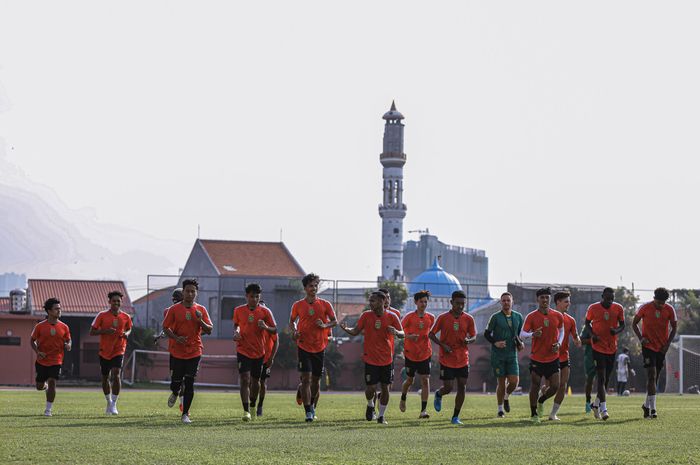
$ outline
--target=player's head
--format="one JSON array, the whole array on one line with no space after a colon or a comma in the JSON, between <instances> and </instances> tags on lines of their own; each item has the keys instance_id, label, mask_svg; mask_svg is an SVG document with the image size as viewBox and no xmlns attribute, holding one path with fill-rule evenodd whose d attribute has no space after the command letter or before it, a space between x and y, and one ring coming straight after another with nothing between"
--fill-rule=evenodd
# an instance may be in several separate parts
<instances>
[{"instance_id":1,"label":"player's head","mask_svg":"<svg viewBox=\"0 0 700 465\"><path fill-rule=\"evenodd\" d=\"M466 303L467 297L463 290L455 290L451 295L450 303L453 311L457 313L462 313L466 307Z\"/></svg>"},{"instance_id":2,"label":"player's head","mask_svg":"<svg viewBox=\"0 0 700 465\"><path fill-rule=\"evenodd\" d=\"M384 293L377 291L373 291L369 297L369 305L371 310L376 313L379 314L383 313L386 299L386 295Z\"/></svg>"},{"instance_id":3,"label":"player's head","mask_svg":"<svg viewBox=\"0 0 700 465\"><path fill-rule=\"evenodd\" d=\"M262 291L261 286L257 283L250 283L245 287L245 291L247 304L249 308L253 309L258 306L260 302L260 298Z\"/></svg>"},{"instance_id":4,"label":"player's head","mask_svg":"<svg viewBox=\"0 0 700 465\"><path fill-rule=\"evenodd\" d=\"M509 292L503 292L500 297L500 301L502 309L503 310L507 311L512 309L513 301L513 295Z\"/></svg>"},{"instance_id":5,"label":"player's head","mask_svg":"<svg viewBox=\"0 0 700 465\"><path fill-rule=\"evenodd\" d=\"M182 282L183 294L183 302L187 304L192 304L197 296L199 283L196 279L186 279Z\"/></svg>"},{"instance_id":6,"label":"player's head","mask_svg":"<svg viewBox=\"0 0 700 465\"><path fill-rule=\"evenodd\" d=\"M624 349L623 347L623 352L624 354L628 354L630 351L626 346Z\"/></svg>"},{"instance_id":7,"label":"player's head","mask_svg":"<svg viewBox=\"0 0 700 465\"><path fill-rule=\"evenodd\" d=\"M391 302L391 296L388 288L379 288L378 291L384 294L386 298L384 304L385 308L387 308L390 306Z\"/></svg>"},{"instance_id":8,"label":"player's head","mask_svg":"<svg viewBox=\"0 0 700 465\"><path fill-rule=\"evenodd\" d=\"M610 307L614 301L615 293L614 289L610 287L605 287L601 295L601 305L606 308Z\"/></svg>"},{"instance_id":9,"label":"player's head","mask_svg":"<svg viewBox=\"0 0 700 465\"><path fill-rule=\"evenodd\" d=\"M309 273L302 278L302 284L306 293L310 297L315 297L317 293L320 282L320 276L314 273Z\"/></svg>"},{"instance_id":10,"label":"player's head","mask_svg":"<svg viewBox=\"0 0 700 465\"><path fill-rule=\"evenodd\" d=\"M671 295L667 289L663 287L660 287L654 290L654 297L653 299L656 306L660 308L664 305Z\"/></svg>"},{"instance_id":11,"label":"player's head","mask_svg":"<svg viewBox=\"0 0 700 465\"><path fill-rule=\"evenodd\" d=\"M571 293L567 290L563 290L555 293L553 298L555 306L557 310L563 312L567 312L571 304Z\"/></svg>"},{"instance_id":12,"label":"player's head","mask_svg":"<svg viewBox=\"0 0 700 465\"><path fill-rule=\"evenodd\" d=\"M551 288L545 287L546 288L541 288L536 291L536 296L538 304L539 309L543 310L549 308L551 297Z\"/></svg>"},{"instance_id":13,"label":"player's head","mask_svg":"<svg viewBox=\"0 0 700 465\"><path fill-rule=\"evenodd\" d=\"M123 294L120 292L115 290L108 293L107 298L108 296L108 301L110 305L110 309L114 311L118 310L121 307L122 303Z\"/></svg>"},{"instance_id":14,"label":"player's head","mask_svg":"<svg viewBox=\"0 0 700 465\"><path fill-rule=\"evenodd\" d=\"M54 297L53 297L46 300L44 304L44 309L48 316L56 317L56 318L60 317L61 311L60 300Z\"/></svg>"},{"instance_id":15,"label":"player's head","mask_svg":"<svg viewBox=\"0 0 700 465\"><path fill-rule=\"evenodd\" d=\"M417 308L417 310L421 312L424 311L427 307L431 293L427 290L421 290L414 294L414 302Z\"/></svg>"},{"instance_id":16,"label":"player's head","mask_svg":"<svg viewBox=\"0 0 700 465\"><path fill-rule=\"evenodd\" d=\"M181 288L175 288L172 293L172 296L171 296L173 304L177 304L183 300L183 289Z\"/></svg>"}]
</instances>

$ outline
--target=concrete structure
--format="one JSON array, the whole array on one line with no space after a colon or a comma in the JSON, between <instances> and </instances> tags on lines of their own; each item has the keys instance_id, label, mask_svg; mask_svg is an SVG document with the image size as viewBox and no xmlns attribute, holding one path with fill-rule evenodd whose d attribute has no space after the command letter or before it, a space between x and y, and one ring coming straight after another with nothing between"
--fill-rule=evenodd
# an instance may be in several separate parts
<instances>
[{"instance_id":1,"label":"concrete structure","mask_svg":"<svg viewBox=\"0 0 700 465\"><path fill-rule=\"evenodd\" d=\"M382 266L380 279L398 281L403 279L403 220L406 215L407 206L403 202L403 167L406 161L406 155L403 151L403 134L404 126L402 122L404 116L396 110L395 102L392 102L391 109L382 116L386 122L383 139L383 151L380 155L380 161L383 167L383 202L379 206L379 214L382 219Z\"/></svg>"}]
</instances>

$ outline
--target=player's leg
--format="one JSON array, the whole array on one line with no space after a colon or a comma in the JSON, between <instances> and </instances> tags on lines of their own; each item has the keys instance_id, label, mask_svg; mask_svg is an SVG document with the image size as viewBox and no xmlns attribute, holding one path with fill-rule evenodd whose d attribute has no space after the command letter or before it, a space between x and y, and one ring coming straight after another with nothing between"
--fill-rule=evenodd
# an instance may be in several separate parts
<instances>
[{"instance_id":1,"label":"player's leg","mask_svg":"<svg viewBox=\"0 0 700 465\"><path fill-rule=\"evenodd\" d=\"M596 418L600 418L600 412L602 412L601 406L606 400L605 384L606 382L606 364L604 355L594 351L593 355L596 369L597 395L592 407Z\"/></svg>"},{"instance_id":2,"label":"player's leg","mask_svg":"<svg viewBox=\"0 0 700 465\"><path fill-rule=\"evenodd\" d=\"M595 370L592 370L587 373L584 389L586 402L585 407L585 412L590 413L592 409L591 404L591 400L592 394L593 384L595 377Z\"/></svg>"},{"instance_id":3,"label":"player's leg","mask_svg":"<svg viewBox=\"0 0 700 465\"><path fill-rule=\"evenodd\" d=\"M263 405L266 393L267 386L266 385L266 381L270 376L271 372L271 368L265 365L263 365L261 374L260 378L258 402L256 413L257 416L263 416Z\"/></svg>"},{"instance_id":4,"label":"player's leg","mask_svg":"<svg viewBox=\"0 0 700 465\"><path fill-rule=\"evenodd\" d=\"M187 424L191 423L189 416L189 412L194 398L194 382L197 375L201 356L186 360L185 371L183 379L184 388L183 397L183 404L182 421Z\"/></svg>"},{"instance_id":5,"label":"player's leg","mask_svg":"<svg viewBox=\"0 0 700 465\"><path fill-rule=\"evenodd\" d=\"M240 396L242 404L244 411L244 421L248 420L250 415L249 411L250 405L250 394L251 376L250 372L249 367L241 373L239 369L240 377Z\"/></svg>"},{"instance_id":6,"label":"player's leg","mask_svg":"<svg viewBox=\"0 0 700 465\"><path fill-rule=\"evenodd\" d=\"M171 382L170 386L171 394L168 399L168 407L172 407L175 403L183 385L183 379L185 372L185 365L184 367L185 360L173 357L171 356L170 364L171 372Z\"/></svg>"},{"instance_id":7,"label":"player's leg","mask_svg":"<svg viewBox=\"0 0 700 465\"><path fill-rule=\"evenodd\" d=\"M381 381L380 385L381 393L379 399L379 410L377 422L381 424L387 424L387 421L385 419L385 413L388 406L390 396L389 389L389 384ZM383 378L382 381L386 381Z\"/></svg>"},{"instance_id":8,"label":"player's leg","mask_svg":"<svg viewBox=\"0 0 700 465\"><path fill-rule=\"evenodd\" d=\"M456 377L457 383L457 389L452 419L452 423L461 425L462 423L459 418L460 412L464 402L465 398L467 380L468 372L466 377L464 374L466 373L460 373L461 376Z\"/></svg>"},{"instance_id":9,"label":"player's leg","mask_svg":"<svg viewBox=\"0 0 700 465\"><path fill-rule=\"evenodd\" d=\"M259 394L262 371L262 363L263 359L262 357L258 359L251 360L251 365L249 386L250 406L254 407Z\"/></svg>"},{"instance_id":10,"label":"player's leg","mask_svg":"<svg viewBox=\"0 0 700 465\"><path fill-rule=\"evenodd\" d=\"M110 383L110 372L111 366L109 360L99 357L100 368L101 372L101 384L104 396L107 403L105 411L105 414L110 415L112 414L112 403Z\"/></svg>"},{"instance_id":11,"label":"player's leg","mask_svg":"<svg viewBox=\"0 0 700 465\"><path fill-rule=\"evenodd\" d=\"M47 404L51 404L55 401L56 393L57 380L55 378L51 377L47 380L46 398Z\"/></svg>"},{"instance_id":12,"label":"player's leg","mask_svg":"<svg viewBox=\"0 0 700 465\"><path fill-rule=\"evenodd\" d=\"M320 384L322 373L316 374L312 373L310 386L311 402L311 410L315 417L315 407L317 404L320 397Z\"/></svg>"},{"instance_id":13,"label":"player's leg","mask_svg":"<svg viewBox=\"0 0 700 465\"><path fill-rule=\"evenodd\" d=\"M539 417L537 413L537 398L538 400L540 386L542 379L541 375L537 371L536 367L531 362L530 367L531 383L529 393L529 399L531 410L531 418L535 421L539 422Z\"/></svg>"},{"instance_id":14,"label":"player's leg","mask_svg":"<svg viewBox=\"0 0 700 465\"><path fill-rule=\"evenodd\" d=\"M110 370L111 384L111 413L114 415L118 415L117 405L118 397L120 393L121 387L121 366L113 366Z\"/></svg>"},{"instance_id":15,"label":"player's leg","mask_svg":"<svg viewBox=\"0 0 700 465\"><path fill-rule=\"evenodd\" d=\"M379 379L374 366L365 363L365 379L366 385L365 394L367 402L365 417L367 421L371 421L376 418L375 410L376 408L375 402L377 383L378 385Z\"/></svg>"},{"instance_id":16,"label":"player's leg","mask_svg":"<svg viewBox=\"0 0 700 465\"><path fill-rule=\"evenodd\" d=\"M429 414L427 412L427 406L430 393L430 369L428 365L428 374L419 374L421 383L421 412L418 418L429 418Z\"/></svg>"},{"instance_id":17,"label":"player's leg","mask_svg":"<svg viewBox=\"0 0 700 465\"><path fill-rule=\"evenodd\" d=\"M510 412L509 396L514 392L517 387L519 383L519 367L516 360L516 362L512 368L512 372L508 369L506 378L507 382L506 386L506 390L503 402L505 412L508 413Z\"/></svg>"},{"instance_id":18,"label":"player's leg","mask_svg":"<svg viewBox=\"0 0 700 465\"><path fill-rule=\"evenodd\" d=\"M550 414L550 420L558 421L559 419L557 416L558 411L565 397L568 386L568 384L570 373L570 367L567 363L561 365L560 371L560 375L559 386L555 395L553 403L552 410Z\"/></svg>"},{"instance_id":19,"label":"player's leg","mask_svg":"<svg viewBox=\"0 0 700 465\"><path fill-rule=\"evenodd\" d=\"M301 379L300 391L303 405L307 414L311 411L311 404L312 400L311 393L311 380L312 370L311 361L309 357L309 353L300 348L298 350L298 368L300 373Z\"/></svg>"},{"instance_id":20,"label":"player's leg","mask_svg":"<svg viewBox=\"0 0 700 465\"><path fill-rule=\"evenodd\" d=\"M498 417L501 418L505 416L504 403L506 390L506 386L507 376L502 376L497 378L497 390L496 388L497 404L498 408L497 413Z\"/></svg>"},{"instance_id":21,"label":"player's leg","mask_svg":"<svg viewBox=\"0 0 700 465\"><path fill-rule=\"evenodd\" d=\"M555 395L559 387L560 379L559 361L557 360L552 363L544 365L542 375L546 380L547 389L538 398L537 412L539 417L544 417L544 402Z\"/></svg>"},{"instance_id":22,"label":"player's leg","mask_svg":"<svg viewBox=\"0 0 700 465\"><path fill-rule=\"evenodd\" d=\"M413 366L412 361L406 360L406 367L405 365L406 373L406 380L402 384L401 398L400 399L399 408L401 412L405 412L406 408L406 404L407 394L414 381L414 377L417 369Z\"/></svg>"},{"instance_id":23,"label":"player's leg","mask_svg":"<svg viewBox=\"0 0 700 465\"><path fill-rule=\"evenodd\" d=\"M452 391L455 377L453 370L448 367L441 365L440 373L441 373L440 379L442 380L442 386L435 391L434 398L434 407L437 412L441 411L442 403L442 397L448 394Z\"/></svg>"}]
</instances>

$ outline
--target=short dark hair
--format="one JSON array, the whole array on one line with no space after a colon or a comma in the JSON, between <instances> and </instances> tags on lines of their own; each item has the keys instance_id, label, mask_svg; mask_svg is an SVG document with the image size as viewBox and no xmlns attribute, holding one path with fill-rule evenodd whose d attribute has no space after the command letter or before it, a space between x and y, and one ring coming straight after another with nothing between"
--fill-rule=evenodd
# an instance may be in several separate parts
<instances>
[{"instance_id":1,"label":"short dark hair","mask_svg":"<svg viewBox=\"0 0 700 465\"><path fill-rule=\"evenodd\" d=\"M501 294L500 298L503 298L505 296L510 296L512 299L513 297L512 293L511 293L507 291Z\"/></svg>"},{"instance_id":2,"label":"short dark hair","mask_svg":"<svg viewBox=\"0 0 700 465\"><path fill-rule=\"evenodd\" d=\"M451 295L451 299L460 298L467 298L467 297L464 291L460 290L455 290Z\"/></svg>"},{"instance_id":3,"label":"short dark hair","mask_svg":"<svg viewBox=\"0 0 700 465\"><path fill-rule=\"evenodd\" d=\"M669 290L663 287L660 287L654 290L654 299L657 300L661 300L665 302L670 296Z\"/></svg>"},{"instance_id":4,"label":"short dark hair","mask_svg":"<svg viewBox=\"0 0 700 465\"><path fill-rule=\"evenodd\" d=\"M257 283L249 283L245 288L245 293L248 294L250 293L255 294L259 294L263 291L262 290L261 286Z\"/></svg>"},{"instance_id":5,"label":"short dark hair","mask_svg":"<svg viewBox=\"0 0 700 465\"><path fill-rule=\"evenodd\" d=\"M125 296L119 291L115 291L117 290L109 292L107 296L110 301L113 297L117 296L121 298Z\"/></svg>"},{"instance_id":6,"label":"short dark hair","mask_svg":"<svg viewBox=\"0 0 700 465\"><path fill-rule=\"evenodd\" d=\"M554 294L554 300L555 304L562 300L566 298L571 297L571 292L567 290L561 290L563 291L559 291Z\"/></svg>"},{"instance_id":7,"label":"short dark hair","mask_svg":"<svg viewBox=\"0 0 700 465\"><path fill-rule=\"evenodd\" d=\"M383 300L385 300L387 296L388 295L378 290L376 291L372 291L370 295L371 296L375 296L379 297Z\"/></svg>"},{"instance_id":8,"label":"short dark hair","mask_svg":"<svg viewBox=\"0 0 700 465\"><path fill-rule=\"evenodd\" d=\"M303 287L307 287L306 286L314 281L320 281L320 276L314 273L309 273L302 278L302 283Z\"/></svg>"},{"instance_id":9,"label":"short dark hair","mask_svg":"<svg viewBox=\"0 0 700 465\"><path fill-rule=\"evenodd\" d=\"M551 295L551 288L549 287L544 287L546 288L541 288L536 291L536 297L538 297L544 295Z\"/></svg>"},{"instance_id":10,"label":"short dark hair","mask_svg":"<svg viewBox=\"0 0 700 465\"><path fill-rule=\"evenodd\" d=\"M171 296L173 299L177 299L179 301L183 300L183 289L181 288L175 288L172 293L172 296Z\"/></svg>"},{"instance_id":11,"label":"short dark hair","mask_svg":"<svg viewBox=\"0 0 700 465\"><path fill-rule=\"evenodd\" d=\"M189 285L193 286L198 290L199 285L197 279L191 278L193 279L187 279L183 280L182 285L183 291Z\"/></svg>"},{"instance_id":12,"label":"short dark hair","mask_svg":"<svg viewBox=\"0 0 700 465\"><path fill-rule=\"evenodd\" d=\"M377 291L382 293L386 295L390 295L390 293L388 289L386 288L379 288Z\"/></svg>"},{"instance_id":13,"label":"short dark hair","mask_svg":"<svg viewBox=\"0 0 700 465\"><path fill-rule=\"evenodd\" d=\"M603 291L602 292L603 294L610 293L614 294L615 292L615 290L613 288L609 287L605 287Z\"/></svg>"},{"instance_id":14,"label":"short dark hair","mask_svg":"<svg viewBox=\"0 0 700 465\"><path fill-rule=\"evenodd\" d=\"M419 300L423 298L423 297L430 298L431 294L429 290L420 290L414 294L414 302Z\"/></svg>"},{"instance_id":15,"label":"short dark hair","mask_svg":"<svg viewBox=\"0 0 700 465\"><path fill-rule=\"evenodd\" d=\"M52 297L48 299L47 299L44 304L44 310L47 312L52 309L54 305L59 304L60 304L60 300L58 298Z\"/></svg>"}]
</instances>

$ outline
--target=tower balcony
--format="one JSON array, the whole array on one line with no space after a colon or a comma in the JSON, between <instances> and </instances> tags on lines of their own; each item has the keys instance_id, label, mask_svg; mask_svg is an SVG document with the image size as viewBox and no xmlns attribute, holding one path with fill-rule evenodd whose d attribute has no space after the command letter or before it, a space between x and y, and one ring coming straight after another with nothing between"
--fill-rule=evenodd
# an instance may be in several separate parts
<instances>
[{"instance_id":1,"label":"tower balcony","mask_svg":"<svg viewBox=\"0 0 700 465\"><path fill-rule=\"evenodd\" d=\"M380 163L385 167L403 167L406 162L406 153L390 152L385 152L380 154Z\"/></svg>"}]
</instances>

